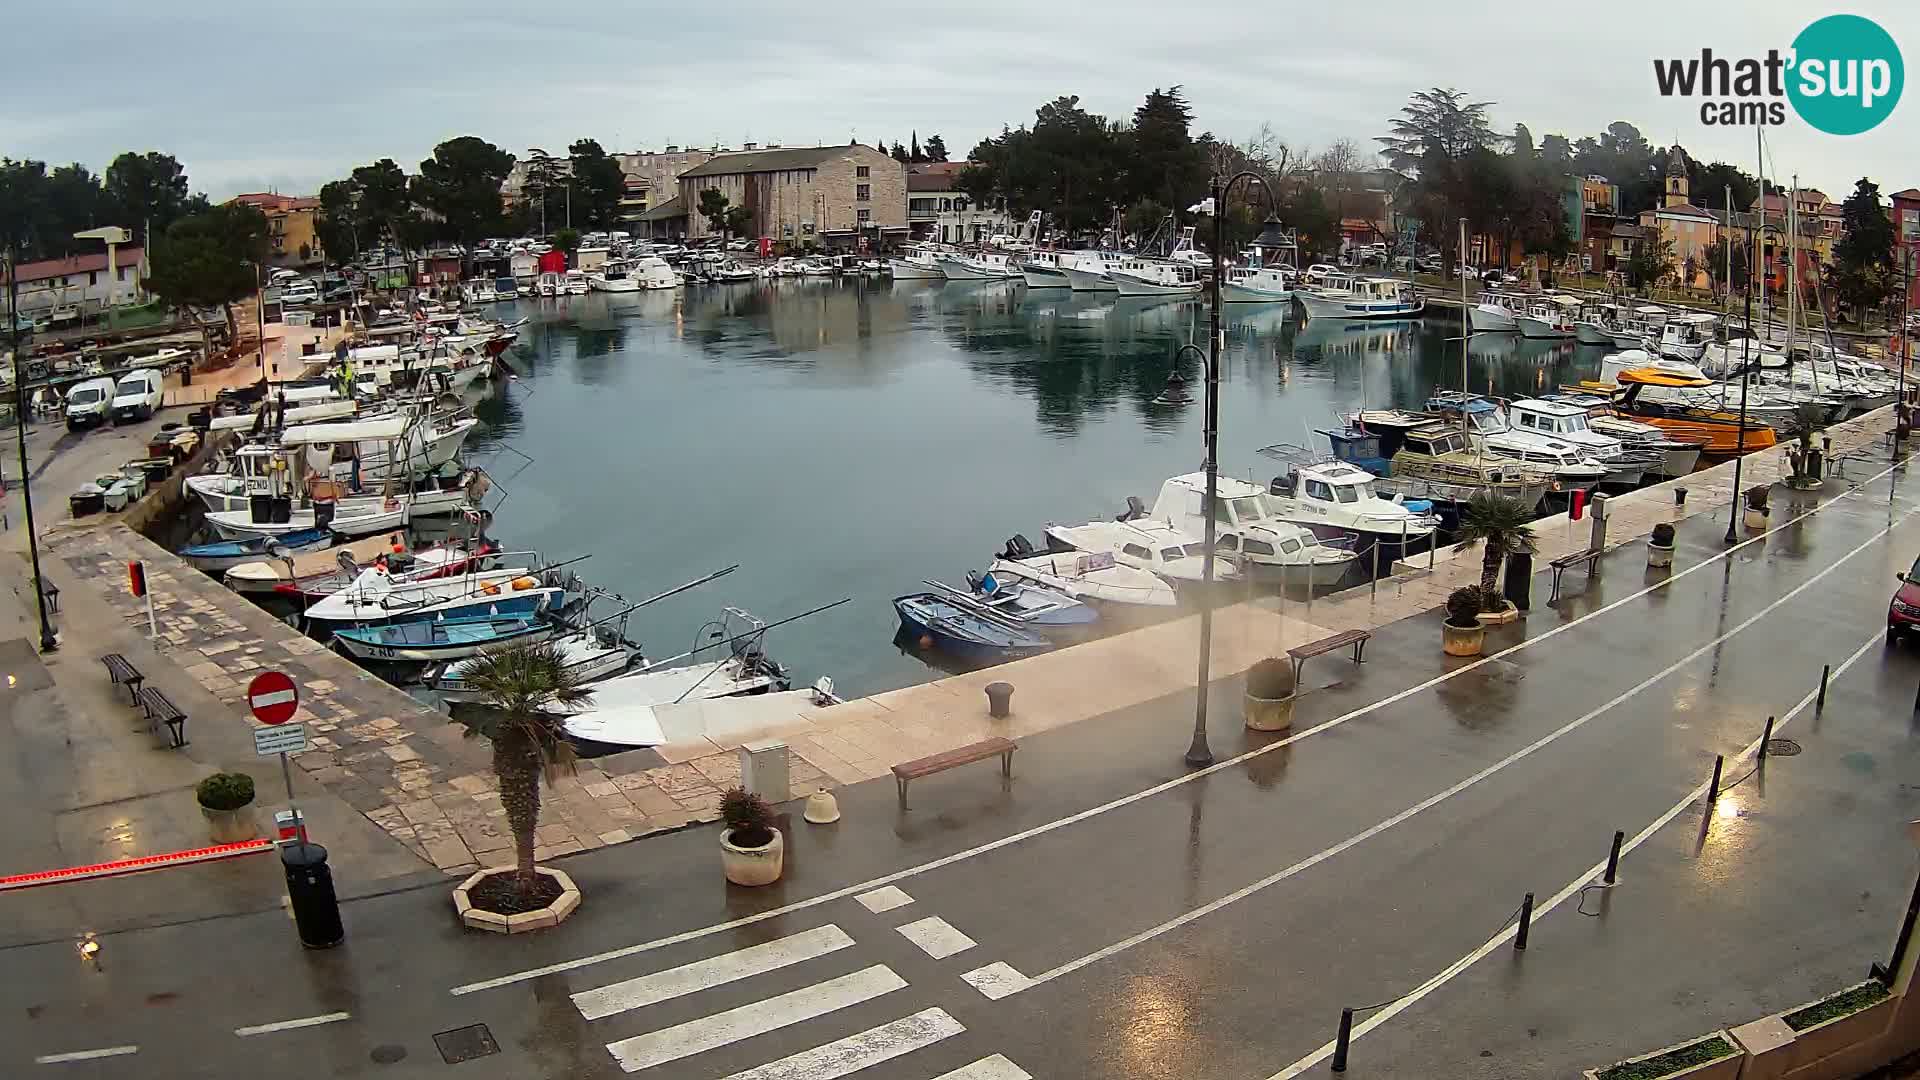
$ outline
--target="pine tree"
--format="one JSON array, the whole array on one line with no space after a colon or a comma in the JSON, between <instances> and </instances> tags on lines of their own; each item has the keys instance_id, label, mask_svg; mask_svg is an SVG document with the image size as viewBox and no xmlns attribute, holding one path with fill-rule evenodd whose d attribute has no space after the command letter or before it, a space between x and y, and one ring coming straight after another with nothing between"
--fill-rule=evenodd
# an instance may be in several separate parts
<instances>
[{"instance_id":1,"label":"pine tree","mask_svg":"<svg viewBox=\"0 0 1920 1080\"><path fill-rule=\"evenodd\" d=\"M1877 185L1863 177L1843 204L1843 238L1835 247L1828 279L1841 302L1851 307L1857 316L1886 300L1897 288L1894 259L1894 231L1892 222L1881 205Z\"/></svg>"}]
</instances>

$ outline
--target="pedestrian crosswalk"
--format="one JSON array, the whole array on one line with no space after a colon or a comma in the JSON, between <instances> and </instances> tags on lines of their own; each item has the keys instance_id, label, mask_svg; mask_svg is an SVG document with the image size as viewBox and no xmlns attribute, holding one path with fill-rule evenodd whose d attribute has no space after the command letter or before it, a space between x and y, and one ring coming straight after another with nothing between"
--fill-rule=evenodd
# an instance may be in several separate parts
<instances>
[{"instance_id":1,"label":"pedestrian crosswalk","mask_svg":"<svg viewBox=\"0 0 1920 1080\"><path fill-rule=\"evenodd\" d=\"M571 998L584 1020L601 1022L614 1037L605 1047L623 1072L638 1073L675 1063L674 1076L699 1067L691 1060L772 1031L820 1032L818 1039L798 1039L807 1048L730 1073L723 1080L834 1080L859 1072L861 1080L881 1080L886 1071L862 1071L924 1051L968 1031L948 1010L898 995L904 1007L883 1023L852 1033L833 1014L859 1006L870 1023L875 1003L882 1008L910 983L890 965L857 958L855 938L837 925L828 924L574 993ZM895 929L936 962L973 947L976 943L946 921L930 916ZM933 1080L1031 1080L1030 1074L997 1052L940 1074ZM730 987L723 1000L736 1002L755 979L789 972L772 981L789 988L799 975L811 982L726 1008L700 1006L708 992ZM649 1026L649 1009L672 1003L673 1020L697 1011L695 1018L663 1026ZM924 1078L958 1057L951 1048L937 1066L903 1064L914 1078ZM742 1050L716 1054L728 1064L702 1073L710 1076L741 1064ZM781 1049L791 1049L797 1041L790 1033ZM965 987L954 974L947 975L953 986Z\"/></svg>"}]
</instances>

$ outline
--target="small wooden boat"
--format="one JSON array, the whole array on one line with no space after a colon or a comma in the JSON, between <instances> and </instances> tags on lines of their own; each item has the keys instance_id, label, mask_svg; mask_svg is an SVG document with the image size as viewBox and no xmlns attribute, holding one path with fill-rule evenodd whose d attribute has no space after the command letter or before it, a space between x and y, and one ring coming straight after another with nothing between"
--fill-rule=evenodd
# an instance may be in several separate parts
<instances>
[{"instance_id":1,"label":"small wooden boat","mask_svg":"<svg viewBox=\"0 0 1920 1080\"><path fill-rule=\"evenodd\" d=\"M1051 645L1045 637L1008 619L994 617L936 592L926 592L898 597L893 602L904 635L920 643L922 648L936 648L953 655L971 660L997 660L1017 658L1047 650Z\"/></svg>"},{"instance_id":2,"label":"small wooden boat","mask_svg":"<svg viewBox=\"0 0 1920 1080\"><path fill-rule=\"evenodd\" d=\"M325 550L338 542L338 537L329 529L318 528L284 534L277 538L258 537L246 540L227 540L190 546L182 549L178 554L198 569L208 572L217 572L264 558Z\"/></svg>"},{"instance_id":3,"label":"small wooden boat","mask_svg":"<svg viewBox=\"0 0 1920 1080\"><path fill-rule=\"evenodd\" d=\"M333 637L347 653L358 658L391 661L433 662L470 657L486 648L518 641L538 641L554 633L554 625L533 614L444 618L335 630Z\"/></svg>"}]
</instances>

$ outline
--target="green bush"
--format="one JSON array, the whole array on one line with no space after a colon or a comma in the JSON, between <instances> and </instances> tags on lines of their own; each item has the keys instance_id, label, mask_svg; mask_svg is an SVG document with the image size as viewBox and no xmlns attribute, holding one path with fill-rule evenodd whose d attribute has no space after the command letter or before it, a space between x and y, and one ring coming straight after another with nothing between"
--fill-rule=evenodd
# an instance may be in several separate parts
<instances>
[{"instance_id":1,"label":"green bush","mask_svg":"<svg viewBox=\"0 0 1920 1080\"><path fill-rule=\"evenodd\" d=\"M1877 981L1870 981L1785 1016L1783 1021L1796 1032L1805 1030L1823 1022L1864 1009L1889 996L1886 987Z\"/></svg>"},{"instance_id":2,"label":"green bush","mask_svg":"<svg viewBox=\"0 0 1920 1080\"><path fill-rule=\"evenodd\" d=\"M1599 1080L1657 1080L1687 1068L1718 1060L1734 1053L1733 1047L1722 1037L1714 1036L1642 1061L1615 1066L1599 1073Z\"/></svg>"},{"instance_id":3,"label":"green bush","mask_svg":"<svg viewBox=\"0 0 1920 1080\"><path fill-rule=\"evenodd\" d=\"M1464 586L1453 591L1446 601L1447 623L1458 628L1471 628L1479 625L1477 617L1485 608L1484 603L1485 598L1479 586Z\"/></svg>"},{"instance_id":4,"label":"green bush","mask_svg":"<svg viewBox=\"0 0 1920 1080\"><path fill-rule=\"evenodd\" d=\"M195 791L200 805L211 810L224 811L235 810L251 804L255 797L255 783L249 775L237 773L216 773L200 782Z\"/></svg>"}]
</instances>

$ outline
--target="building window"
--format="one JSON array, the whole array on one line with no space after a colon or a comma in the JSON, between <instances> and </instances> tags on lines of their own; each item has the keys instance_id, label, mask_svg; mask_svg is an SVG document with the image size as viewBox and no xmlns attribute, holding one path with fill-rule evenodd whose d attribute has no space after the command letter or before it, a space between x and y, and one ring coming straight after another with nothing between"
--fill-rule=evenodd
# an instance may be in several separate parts
<instances>
[{"instance_id":1,"label":"building window","mask_svg":"<svg viewBox=\"0 0 1920 1080\"><path fill-rule=\"evenodd\" d=\"M856 166L856 178L870 178L870 166L863 166Z\"/></svg>"},{"instance_id":2,"label":"building window","mask_svg":"<svg viewBox=\"0 0 1920 1080\"><path fill-rule=\"evenodd\" d=\"M98 271L88 271L88 286L94 286L98 284Z\"/></svg>"},{"instance_id":3,"label":"building window","mask_svg":"<svg viewBox=\"0 0 1920 1080\"><path fill-rule=\"evenodd\" d=\"M863 208L857 211L857 222L862 225L868 224L871 219L871 210Z\"/></svg>"},{"instance_id":4,"label":"building window","mask_svg":"<svg viewBox=\"0 0 1920 1080\"><path fill-rule=\"evenodd\" d=\"M860 184L856 186L856 201L865 202L871 200L870 185L866 184Z\"/></svg>"},{"instance_id":5,"label":"building window","mask_svg":"<svg viewBox=\"0 0 1920 1080\"><path fill-rule=\"evenodd\" d=\"M117 268L118 280L125 282L128 278L129 268L122 266Z\"/></svg>"}]
</instances>

